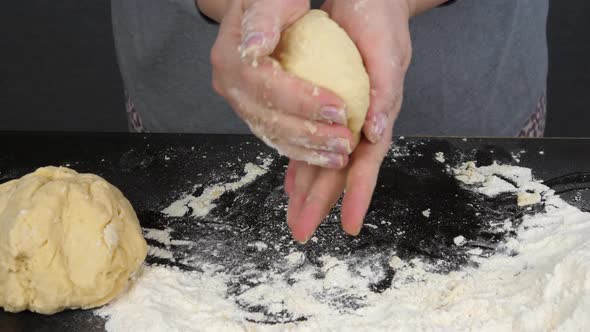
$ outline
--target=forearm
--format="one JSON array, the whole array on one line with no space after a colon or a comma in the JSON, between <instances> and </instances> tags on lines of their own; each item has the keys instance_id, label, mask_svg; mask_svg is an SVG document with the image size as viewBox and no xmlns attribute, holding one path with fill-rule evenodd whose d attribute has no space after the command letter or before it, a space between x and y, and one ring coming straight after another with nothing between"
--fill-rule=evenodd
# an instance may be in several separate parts
<instances>
[{"instance_id":1,"label":"forearm","mask_svg":"<svg viewBox=\"0 0 590 332\"><path fill-rule=\"evenodd\" d=\"M411 16L413 17L428 10L443 4L447 2L449 0L408 0Z\"/></svg>"},{"instance_id":2,"label":"forearm","mask_svg":"<svg viewBox=\"0 0 590 332\"><path fill-rule=\"evenodd\" d=\"M194 0L197 6L201 12L210 18L218 22L222 22L221 21L228 8L230 0Z\"/></svg>"}]
</instances>

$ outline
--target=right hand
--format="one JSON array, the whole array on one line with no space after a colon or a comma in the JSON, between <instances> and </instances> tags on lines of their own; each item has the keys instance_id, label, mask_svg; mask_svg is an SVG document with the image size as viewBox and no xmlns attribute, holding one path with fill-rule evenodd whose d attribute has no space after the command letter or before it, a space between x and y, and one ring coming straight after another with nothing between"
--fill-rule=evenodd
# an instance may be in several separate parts
<instances>
[{"instance_id":1,"label":"right hand","mask_svg":"<svg viewBox=\"0 0 590 332\"><path fill-rule=\"evenodd\" d=\"M333 93L293 76L283 70L278 62L270 57L279 42L281 31L309 11L309 0L278 1L274 0L236 0L231 2L230 6L222 21L217 39L211 53L211 60L213 68L213 86L216 92L227 100L237 113L248 125L251 131L268 145L276 149L279 153L292 159L319 166L338 169L345 167L348 162L348 156L354 148L352 134L346 126L347 121L344 102Z\"/></svg>"}]
</instances>

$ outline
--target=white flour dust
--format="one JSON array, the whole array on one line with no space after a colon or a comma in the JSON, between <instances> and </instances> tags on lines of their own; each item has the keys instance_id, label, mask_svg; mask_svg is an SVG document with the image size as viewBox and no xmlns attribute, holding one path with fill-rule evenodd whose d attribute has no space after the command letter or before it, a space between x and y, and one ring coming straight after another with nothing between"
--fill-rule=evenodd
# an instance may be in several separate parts
<instances>
[{"instance_id":1,"label":"white flour dust","mask_svg":"<svg viewBox=\"0 0 590 332\"><path fill-rule=\"evenodd\" d=\"M185 240L181 240L171 239L172 228L167 228L163 230L154 229L148 228L144 228L144 238L146 239L153 240L165 246L165 248L155 247L157 246L148 245L148 251L146 255L162 259L167 259L173 262L175 261L173 253L171 249L172 246L190 246L194 245L194 242Z\"/></svg>"},{"instance_id":2,"label":"white flour dust","mask_svg":"<svg viewBox=\"0 0 590 332\"><path fill-rule=\"evenodd\" d=\"M192 217L202 217L208 214L216 206L213 202L226 192L234 191L250 183L260 176L266 173L266 169L271 163L273 159L266 159L260 167L251 163L247 163L244 168L245 175L236 182L228 183L220 183L205 189L199 197L189 194L173 203L162 211L165 215L172 217L181 217L189 212L189 208L192 209Z\"/></svg>"},{"instance_id":3,"label":"white flour dust","mask_svg":"<svg viewBox=\"0 0 590 332\"><path fill-rule=\"evenodd\" d=\"M172 228L167 228L163 230L153 229L144 229L144 238L154 240L168 247L171 245L171 237L170 233L172 232Z\"/></svg>"},{"instance_id":4,"label":"white flour dust","mask_svg":"<svg viewBox=\"0 0 590 332\"><path fill-rule=\"evenodd\" d=\"M147 255L150 256L163 259L167 259L173 261L174 263L174 259L173 254L170 250L152 246L148 246L148 250Z\"/></svg>"},{"instance_id":5,"label":"white flour dust","mask_svg":"<svg viewBox=\"0 0 590 332\"><path fill-rule=\"evenodd\" d=\"M531 169L527 168L507 165L500 165L496 163L489 166L477 167L474 162L466 162L459 167L452 170L456 178L462 182L469 185L478 185L476 191L485 195L493 197L501 193L508 192L524 193L530 192L539 194L539 199L535 203L540 202L540 194L550 189L538 181L533 181L532 173Z\"/></svg>"},{"instance_id":6,"label":"white flour dust","mask_svg":"<svg viewBox=\"0 0 590 332\"><path fill-rule=\"evenodd\" d=\"M432 267L418 259L404 261L395 255L387 259L396 272L390 288L381 294L370 291L369 285L384 271L370 262L358 265L329 256L322 257L322 267L305 265L305 254L296 251L284 257L277 257L276 268L257 275L255 286L245 284L237 296L227 296L227 286L232 277L213 265L201 266L202 272L188 272L165 266L146 266L131 289L112 303L96 311L99 316L107 317L106 330L111 331L220 331L231 330L264 331L287 330L310 331L361 331L366 330L433 331L507 331L579 331L590 324L590 214L569 205L532 177L529 168L495 165L480 168L468 163L454 170L456 177L472 190L488 195L510 192L517 199L517 193L531 191L543 197L546 207L543 213L526 217L517 230L517 236L504 243L496 254L488 258L480 257L481 248L468 251L479 267L468 267L448 274L432 273ZM261 313L243 311L237 304L267 307L269 313L289 312L306 320L284 324L268 325L254 323L264 318ZM358 309L343 309L333 301L347 300L359 304ZM174 240L160 233L148 231L149 236L165 244ZM285 269L292 271L288 284L276 271ZM469 239L456 238L457 246ZM321 279L313 278L318 272L326 276ZM264 251L264 243L257 243L257 248Z\"/></svg>"}]
</instances>

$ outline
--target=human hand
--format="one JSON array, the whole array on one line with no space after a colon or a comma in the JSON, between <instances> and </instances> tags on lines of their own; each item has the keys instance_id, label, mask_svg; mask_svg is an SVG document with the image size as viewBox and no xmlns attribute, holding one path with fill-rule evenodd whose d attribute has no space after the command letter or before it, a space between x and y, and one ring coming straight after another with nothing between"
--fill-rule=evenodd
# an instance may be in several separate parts
<instances>
[{"instance_id":1,"label":"human hand","mask_svg":"<svg viewBox=\"0 0 590 332\"><path fill-rule=\"evenodd\" d=\"M346 187L346 191L342 205L342 228L349 234L356 235L360 232L376 183L380 166L390 146L394 122L399 112L402 101L404 77L411 59L411 44L409 32L410 8L406 0L374 0L338 1L328 0L322 8L345 29L359 49L370 78L371 88L371 99L363 130L365 136L351 156L348 168L341 170L334 170L322 168L292 160L289 165L285 180L285 189L289 197L287 221L295 239L301 242L307 241L338 200Z\"/></svg>"},{"instance_id":2,"label":"human hand","mask_svg":"<svg viewBox=\"0 0 590 332\"><path fill-rule=\"evenodd\" d=\"M277 61L270 57L279 42L281 30L309 11L309 0L278 1L274 0L234 0L231 4L221 23L219 33L211 54L213 70L213 86L216 92L225 98L239 115L248 125L253 133L280 153L292 159L328 168L341 168L348 164L348 156L354 147L352 134L346 126L345 106L340 98L330 91L318 87L283 71Z\"/></svg>"}]
</instances>

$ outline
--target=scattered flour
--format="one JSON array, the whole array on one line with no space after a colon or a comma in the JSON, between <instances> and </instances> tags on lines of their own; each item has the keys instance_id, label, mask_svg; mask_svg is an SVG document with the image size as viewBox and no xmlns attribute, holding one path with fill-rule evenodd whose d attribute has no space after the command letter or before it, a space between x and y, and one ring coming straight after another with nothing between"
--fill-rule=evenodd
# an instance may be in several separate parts
<instances>
[{"instance_id":1,"label":"scattered flour","mask_svg":"<svg viewBox=\"0 0 590 332\"><path fill-rule=\"evenodd\" d=\"M150 256L163 259L167 259L173 261L174 261L173 253L170 250L164 249L157 247L152 246L148 246L148 250L147 255Z\"/></svg>"},{"instance_id":2,"label":"scattered flour","mask_svg":"<svg viewBox=\"0 0 590 332\"><path fill-rule=\"evenodd\" d=\"M150 228L143 228L145 239L150 239L164 245L168 250L172 246L188 246L195 245L195 242L186 240L171 239L171 232L173 231L170 227L163 230L156 229Z\"/></svg>"},{"instance_id":3,"label":"scattered flour","mask_svg":"<svg viewBox=\"0 0 590 332\"><path fill-rule=\"evenodd\" d=\"M249 247L253 247L257 249L257 251L263 251L267 249L268 249L268 245L266 243L259 241L256 242L248 244Z\"/></svg>"},{"instance_id":4,"label":"scattered flour","mask_svg":"<svg viewBox=\"0 0 590 332\"><path fill-rule=\"evenodd\" d=\"M465 237L460 235L454 238L453 241L456 246L463 246L466 242L466 241Z\"/></svg>"},{"instance_id":5,"label":"scattered flour","mask_svg":"<svg viewBox=\"0 0 590 332\"><path fill-rule=\"evenodd\" d=\"M330 256L321 257L321 267L305 264L305 254L296 251L277 261L277 269L291 268L293 272L286 282L273 268L257 279L257 283L242 285L241 292L231 297L227 295L227 285L235 276L227 274L219 267L208 265L201 266L200 272L189 272L162 266L146 266L131 289L110 304L94 312L107 319L106 330L111 331L280 331L287 330L310 331L362 331L367 330L432 331L582 331L590 324L590 214L569 205L540 183L533 180L529 169L496 165L478 168L473 164L455 169L456 177L481 194L508 192L515 193L532 189L544 192L545 212L524 218L515 238L509 239L497 253L488 258L478 257L482 250L473 249L469 252L480 265L445 274L433 273L430 266L416 258L405 262L393 253L388 264L395 269L391 287L380 294L370 291L370 283L378 279L383 270L369 262L361 266ZM290 312L302 321L282 324L267 325L254 323L264 318L261 313L244 310L237 304L266 307L268 313ZM359 304L357 309L344 309L336 304L334 299L347 299ZM498 174L516 184L509 187L489 178ZM497 227L506 227L511 221L506 221ZM324 278L314 278L319 272ZM154 231L153 238L161 238Z\"/></svg>"},{"instance_id":6,"label":"scattered flour","mask_svg":"<svg viewBox=\"0 0 590 332\"><path fill-rule=\"evenodd\" d=\"M229 183L220 183L204 189L203 193L198 198L190 194L174 202L162 211L165 215L172 217L181 217L189 212L189 208L192 209L192 216L197 218L205 216L216 206L213 202L226 192L234 191L252 182L258 177L266 173L266 168L272 163L272 159L265 159L262 166L258 166L251 163L247 163L244 168L245 174L242 178L235 182Z\"/></svg>"},{"instance_id":7,"label":"scattered flour","mask_svg":"<svg viewBox=\"0 0 590 332\"><path fill-rule=\"evenodd\" d=\"M171 228L167 228L163 230L146 228L148 229L144 229L144 237L147 239L151 239L163 244L168 248L171 244L171 236L170 234L172 230Z\"/></svg>"},{"instance_id":8,"label":"scattered flour","mask_svg":"<svg viewBox=\"0 0 590 332\"><path fill-rule=\"evenodd\" d=\"M435 153L435 160L436 160L441 163L445 163L446 160L443 152L439 152Z\"/></svg>"},{"instance_id":9,"label":"scattered flour","mask_svg":"<svg viewBox=\"0 0 590 332\"><path fill-rule=\"evenodd\" d=\"M431 210L429 209L424 210L422 211L422 215L427 218L429 218L431 215Z\"/></svg>"},{"instance_id":10,"label":"scattered flour","mask_svg":"<svg viewBox=\"0 0 590 332\"><path fill-rule=\"evenodd\" d=\"M469 254L472 255L481 255L483 252L484 251L480 248L474 248L476 249L472 249L466 252Z\"/></svg>"},{"instance_id":11,"label":"scattered flour","mask_svg":"<svg viewBox=\"0 0 590 332\"><path fill-rule=\"evenodd\" d=\"M456 178L460 181L468 185L477 185L475 190L480 193L493 197L500 193L511 192L531 192L540 193L548 191L550 189L538 181L534 181L531 169L522 167L506 165L500 165L496 163L489 166L477 167L474 162L466 162L459 167L453 170Z\"/></svg>"},{"instance_id":12,"label":"scattered flour","mask_svg":"<svg viewBox=\"0 0 590 332\"><path fill-rule=\"evenodd\" d=\"M518 206L526 206L536 204L540 202L542 198L540 193L538 192L529 193L527 192L518 192L517 195L517 202Z\"/></svg>"},{"instance_id":13,"label":"scattered flour","mask_svg":"<svg viewBox=\"0 0 590 332\"><path fill-rule=\"evenodd\" d=\"M303 263L305 259L305 255L303 253L295 251L284 257L288 265L298 265Z\"/></svg>"}]
</instances>

